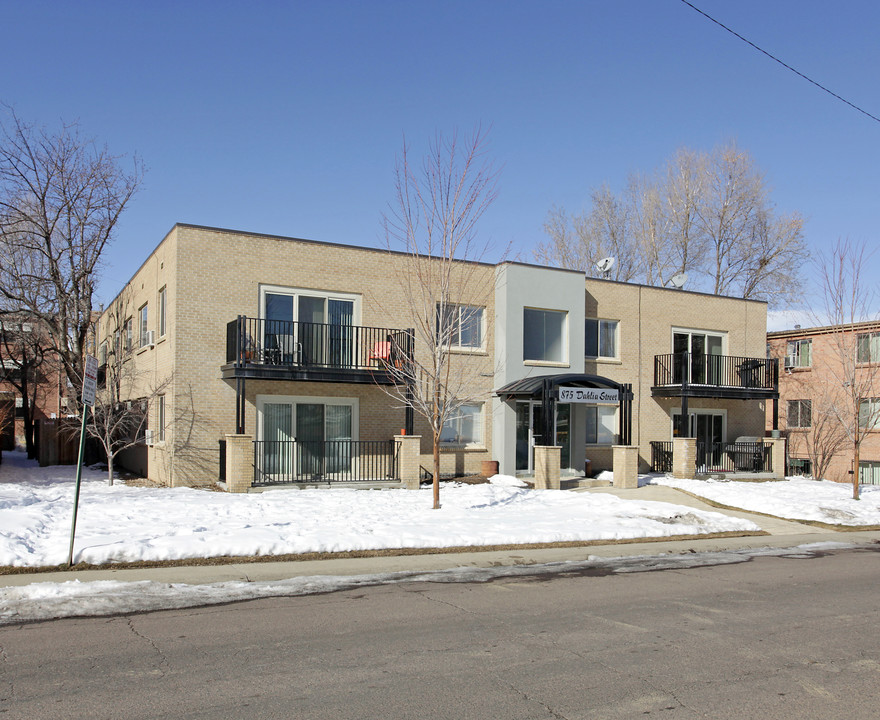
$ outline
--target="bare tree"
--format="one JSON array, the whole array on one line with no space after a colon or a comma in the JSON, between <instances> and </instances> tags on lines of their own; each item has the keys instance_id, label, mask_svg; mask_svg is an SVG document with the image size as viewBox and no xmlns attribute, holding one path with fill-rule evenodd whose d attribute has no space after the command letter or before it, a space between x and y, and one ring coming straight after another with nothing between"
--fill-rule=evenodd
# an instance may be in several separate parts
<instances>
[{"instance_id":1,"label":"bare tree","mask_svg":"<svg viewBox=\"0 0 880 720\"><path fill-rule=\"evenodd\" d=\"M871 346L871 337L860 334L858 323L877 317L874 310L876 296L873 283L861 276L868 255L864 244L853 244L846 240L839 240L834 246L829 256L820 263L817 272L823 284L822 306L812 312L818 324L828 323L833 328L829 337L830 351L825 368L831 387L829 410L845 434L852 453L852 482L854 499L859 499L860 447L868 432L880 426L880 348Z\"/></svg>"},{"instance_id":2,"label":"bare tree","mask_svg":"<svg viewBox=\"0 0 880 720\"><path fill-rule=\"evenodd\" d=\"M80 136L76 125L64 125L56 134L23 122L10 110L9 121L0 125L0 258L0 297L5 312L28 312L45 323L71 385L79 388L83 361L92 320L93 298L101 257L115 230L117 222L140 183L141 165L135 158L131 172L123 171L117 157Z\"/></svg>"},{"instance_id":3,"label":"bare tree","mask_svg":"<svg viewBox=\"0 0 880 720\"><path fill-rule=\"evenodd\" d=\"M436 136L420 165L413 163L406 142L395 168L395 199L382 219L387 247L403 253L391 255L395 277L403 291L414 332L414 346L411 358L387 366L397 382L387 392L427 421L433 442L433 508L439 508L440 449L443 427L459 413L464 405L478 396L479 365L453 350L455 334L477 332L484 302L491 292L491 285L481 278L479 262L488 246L477 238L476 225L495 198L497 173L485 158L486 133L479 129L463 141L456 133L450 137Z\"/></svg>"},{"instance_id":4,"label":"bare tree","mask_svg":"<svg viewBox=\"0 0 880 720\"><path fill-rule=\"evenodd\" d=\"M639 270L639 249L629 230L629 207L624 199L616 197L606 184L591 192L592 206L590 212L569 217L563 208L552 208L544 226L550 242L539 243L535 250L535 256L540 262L583 271L589 276L596 277L605 275L595 267L597 262L606 257L615 257L617 261L611 270L610 279L626 282L637 277Z\"/></svg>"},{"instance_id":5,"label":"bare tree","mask_svg":"<svg viewBox=\"0 0 880 720\"><path fill-rule=\"evenodd\" d=\"M105 316L105 339L99 351L99 362L103 371L103 378L99 377L99 385L95 403L86 426L87 434L98 441L107 457L108 469L108 484L113 485L114 463L119 453L147 441L150 411L154 404L163 403L165 394L171 385L171 377L158 378L151 372L139 371L134 356L137 340L134 336L132 315L127 297L123 294L115 300ZM166 421L162 412L156 412L157 420L164 424L157 430L164 433Z\"/></svg>"},{"instance_id":6,"label":"bare tree","mask_svg":"<svg viewBox=\"0 0 880 720\"><path fill-rule=\"evenodd\" d=\"M776 217L763 177L749 154L733 143L714 149L705 162L703 192L696 211L699 230L708 249L706 263L701 269L712 284L712 293L778 301L802 296L799 269L809 257L802 232L803 220L797 213Z\"/></svg>"},{"instance_id":7,"label":"bare tree","mask_svg":"<svg viewBox=\"0 0 880 720\"><path fill-rule=\"evenodd\" d=\"M762 299L778 304L799 296L800 270L808 256L802 232L803 220L798 214L777 215L763 178L749 154L731 142L708 153L681 148L667 162L662 171L647 175L631 174L625 192L617 197L606 184L592 192L590 212L569 218L564 211L553 207L544 226L550 241L538 244L534 255L539 262L586 271L588 275L598 275L594 262L608 254L617 258L617 269L612 279L663 286L675 275L684 272L692 274L692 285L716 294Z\"/></svg>"},{"instance_id":8,"label":"bare tree","mask_svg":"<svg viewBox=\"0 0 880 720\"><path fill-rule=\"evenodd\" d=\"M842 388L830 383L816 383L808 381L812 373L804 375L793 374L790 378L796 386L800 388L800 392L789 394L800 396L789 400L785 408L787 435L790 453L805 454L810 461L812 476L817 479L825 478L834 457L846 448L848 443L847 435L835 412L835 408L841 406ZM821 355L817 353L818 357L813 360L816 373L822 372L824 361L820 359ZM793 411L800 417L792 417Z\"/></svg>"}]
</instances>

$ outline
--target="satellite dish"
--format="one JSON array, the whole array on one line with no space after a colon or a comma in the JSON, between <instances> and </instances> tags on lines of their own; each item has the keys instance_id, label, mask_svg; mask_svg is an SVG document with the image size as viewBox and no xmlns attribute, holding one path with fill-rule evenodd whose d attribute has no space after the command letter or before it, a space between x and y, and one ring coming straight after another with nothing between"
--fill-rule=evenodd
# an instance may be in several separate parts
<instances>
[{"instance_id":1,"label":"satellite dish","mask_svg":"<svg viewBox=\"0 0 880 720\"><path fill-rule=\"evenodd\" d=\"M681 289L686 282L688 278L686 273L682 272L673 276L669 282L674 288Z\"/></svg>"},{"instance_id":2,"label":"satellite dish","mask_svg":"<svg viewBox=\"0 0 880 720\"><path fill-rule=\"evenodd\" d=\"M610 271L614 265L617 260L613 257L607 257L602 259L596 263L596 268L607 278Z\"/></svg>"}]
</instances>

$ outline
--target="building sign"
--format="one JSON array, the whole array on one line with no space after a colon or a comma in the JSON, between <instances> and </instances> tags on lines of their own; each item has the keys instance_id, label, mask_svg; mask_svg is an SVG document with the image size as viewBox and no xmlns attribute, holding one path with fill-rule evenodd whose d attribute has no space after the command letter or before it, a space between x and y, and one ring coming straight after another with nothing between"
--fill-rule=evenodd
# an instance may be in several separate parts
<instances>
[{"instance_id":1,"label":"building sign","mask_svg":"<svg viewBox=\"0 0 880 720\"><path fill-rule=\"evenodd\" d=\"M592 388L559 387L559 402L566 403L609 404L619 404L619 391L616 389Z\"/></svg>"}]
</instances>

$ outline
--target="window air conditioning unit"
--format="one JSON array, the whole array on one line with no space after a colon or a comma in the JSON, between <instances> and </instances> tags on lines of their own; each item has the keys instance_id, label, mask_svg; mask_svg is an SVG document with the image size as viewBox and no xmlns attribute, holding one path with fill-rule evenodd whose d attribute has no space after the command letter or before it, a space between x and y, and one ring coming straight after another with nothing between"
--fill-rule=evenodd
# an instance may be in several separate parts
<instances>
[{"instance_id":1,"label":"window air conditioning unit","mask_svg":"<svg viewBox=\"0 0 880 720\"><path fill-rule=\"evenodd\" d=\"M151 429L146 429L144 436L145 446L154 446L153 432Z\"/></svg>"},{"instance_id":2,"label":"window air conditioning unit","mask_svg":"<svg viewBox=\"0 0 880 720\"><path fill-rule=\"evenodd\" d=\"M151 330L146 333L146 346L151 347L155 345L155 331Z\"/></svg>"},{"instance_id":3,"label":"window air conditioning unit","mask_svg":"<svg viewBox=\"0 0 880 720\"><path fill-rule=\"evenodd\" d=\"M784 366L786 368L792 368L797 366L797 356L793 355L788 355L785 357Z\"/></svg>"}]
</instances>

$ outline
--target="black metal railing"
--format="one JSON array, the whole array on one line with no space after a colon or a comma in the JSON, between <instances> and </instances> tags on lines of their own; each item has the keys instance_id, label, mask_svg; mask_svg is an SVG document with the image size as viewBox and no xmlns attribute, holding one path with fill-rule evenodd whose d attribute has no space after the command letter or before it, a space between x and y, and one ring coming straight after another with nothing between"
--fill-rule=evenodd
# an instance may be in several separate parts
<instances>
[{"instance_id":1,"label":"black metal railing","mask_svg":"<svg viewBox=\"0 0 880 720\"><path fill-rule=\"evenodd\" d=\"M697 441L697 473L721 472L732 473L740 472L755 473L762 473L773 472L772 463L771 444L759 442L706 443Z\"/></svg>"},{"instance_id":2,"label":"black metal railing","mask_svg":"<svg viewBox=\"0 0 880 720\"><path fill-rule=\"evenodd\" d=\"M651 468L652 472L659 472L668 473L672 472L673 464L673 441L650 441L651 453Z\"/></svg>"},{"instance_id":3,"label":"black metal railing","mask_svg":"<svg viewBox=\"0 0 880 720\"><path fill-rule=\"evenodd\" d=\"M396 329L332 324L269 320L240 316L227 324L227 341L226 362L238 365L255 364L260 365L363 370L389 368L401 368L412 356L414 342L412 331Z\"/></svg>"},{"instance_id":4,"label":"black metal railing","mask_svg":"<svg viewBox=\"0 0 880 720\"><path fill-rule=\"evenodd\" d=\"M675 353L655 356L654 369L654 386L658 387L687 384L748 389L760 389L775 390L778 385L778 361L774 359L719 355L710 355L699 353Z\"/></svg>"},{"instance_id":5,"label":"black metal railing","mask_svg":"<svg viewBox=\"0 0 880 720\"><path fill-rule=\"evenodd\" d=\"M341 483L397 480L396 445L394 440L372 441L333 440L328 441L263 440L254 442L254 486L293 483Z\"/></svg>"}]
</instances>

